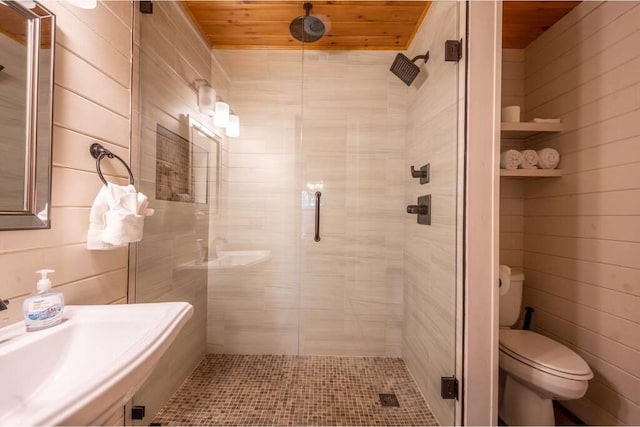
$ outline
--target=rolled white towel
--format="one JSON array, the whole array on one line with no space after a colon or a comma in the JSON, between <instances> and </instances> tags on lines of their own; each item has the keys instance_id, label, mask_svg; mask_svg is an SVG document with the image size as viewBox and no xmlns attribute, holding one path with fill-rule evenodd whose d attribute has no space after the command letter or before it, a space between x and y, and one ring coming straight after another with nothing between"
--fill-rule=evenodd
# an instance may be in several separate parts
<instances>
[{"instance_id":1,"label":"rolled white towel","mask_svg":"<svg viewBox=\"0 0 640 427\"><path fill-rule=\"evenodd\" d=\"M538 157L538 161L537 165L542 169L555 169L558 165L560 160L560 156L557 150L550 148L545 148L537 151Z\"/></svg>"},{"instance_id":2,"label":"rolled white towel","mask_svg":"<svg viewBox=\"0 0 640 427\"><path fill-rule=\"evenodd\" d=\"M501 153L500 162L500 168L510 170L517 169L519 164L522 162L522 153L517 150L510 149L505 151Z\"/></svg>"},{"instance_id":3,"label":"rolled white towel","mask_svg":"<svg viewBox=\"0 0 640 427\"><path fill-rule=\"evenodd\" d=\"M542 118L534 118L532 121L535 123L561 123L561 119L557 118L546 119Z\"/></svg>"},{"instance_id":4,"label":"rolled white towel","mask_svg":"<svg viewBox=\"0 0 640 427\"><path fill-rule=\"evenodd\" d=\"M521 169L536 169L538 161L538 153L534 150L521 150L522 156L522 160L518 167Z\"/></svg>"}]
</instances>

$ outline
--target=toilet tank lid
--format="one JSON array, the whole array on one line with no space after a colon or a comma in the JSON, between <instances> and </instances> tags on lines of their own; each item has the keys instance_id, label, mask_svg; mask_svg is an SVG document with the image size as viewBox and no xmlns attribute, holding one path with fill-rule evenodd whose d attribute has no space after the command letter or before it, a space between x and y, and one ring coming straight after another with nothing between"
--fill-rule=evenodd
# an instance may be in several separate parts
<instances>
[{"instance_id":1,"label":"toilet tank lid","mask_svg":"<svg viewBox=\"0 0 640 427\"><path fill-rule=\"evenodd\" d=\"M539 369L554 374L567 374L592 377L592 372L586 362L579 355L569 348L558 342L540 334L529 330L511 329L500 330L499 341L501 349L505 350L524 362Z\"/></svg>"}]
</instances>

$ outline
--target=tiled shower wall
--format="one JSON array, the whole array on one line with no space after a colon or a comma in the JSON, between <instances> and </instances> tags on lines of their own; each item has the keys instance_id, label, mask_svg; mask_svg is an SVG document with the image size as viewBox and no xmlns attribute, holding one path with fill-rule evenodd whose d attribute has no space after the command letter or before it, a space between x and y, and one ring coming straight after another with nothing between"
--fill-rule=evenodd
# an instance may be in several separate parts
<instances>
[{"instance_id":1,"label":"tiled shower wall","mask_svg":"<svg viewBox=\"0 0 640 427\"><path fill-rule=\"evenodd\" d=\"M199 115L197 107L197 93L191 83L198 78L210 79L211 59L208 46L189 20L180 4L175 2L154 2L153 14L140 14L136 9L135 50L135 74L136 78L134 107L135 127L133 145L140 172L139 189L148 196L156 214L146 219L144 239L137 245L135 302L187 301L194 306L194 314L159 363L151 377L134 397L133 404L146 406L146 417L140 423L147 426L155 414L202 359L206 350L206 270L184 269L180 265L195 260L197 252L196 239L208 240L208 206L188 202L156 200L156 133L158 124L189 142L188 115L204 123L211 122L210 118Z\"/></svg>"},{"instance_id":2,"label":"tiled shower wall","mask_svg":"<svg viewBox=\"0 0 640 427\"><path fill-rule=\"evenodd\" d=\"M271 258L265 263L238 270L210 270L209 281L208 351L217 353L268 354L400 355L402 287L402 243L405 121L405 86L387 71L395 55L391 52L255 51L213 51L213 55L229 77L229 97L233 110L241 116L241 138L229 140L228 177L224 199L226 226L213 231L228 241L220 245L233 250L270 250ZM321 242L314 242L314 192L322 191Z\"/></svg>"},{"instance_id":3,"label":"tiled shower wall","mask_svg":"<svg viewBox=\"0 0 640 427\"><path fill-rule=\"evenodd\" d=\"M407 142L403 176L404 205L415 204L418 196L432 194L432 221L430 226L417 225L415 215L401 215L404 226L404 291L402 357L437 419L443 425L453 425L454 401L440 398L440 377L455 374L456 294L456 249L458 233L457 211L459 199L458 176L458 94L458 62L444 62L444 41L458 38L458 3L445 1L432 3L424 22L415 37L407 56L414 57L430 50L430 58L418 78L409 89L407 111ZM413 164L416 168L430 162L431 182L420 186L417 179L410 178L409 167Z\"/></svg>"},{"instance_id":4,"label":"tiled shower wall","mask_svg":"<svg viewBox=\"0 0 640 427\"><path fill-rule=\"evenodd\" d=\"M127 302L127 248L110 251L87 251L86 244L90 207L102 184L97 175L94 160L89 153L89 146L97 141L126 160L129 156L131 53L131 4L126 2L98 2L96 9L86 11L58 1L42 1L43 5L51 10L57 17L55 66L51 230L2 231L0 241L0 270L2 274L0 296L12 300L9 309L0 313L0 327L22 320L21 306L24 298L34 291L38 276L34 273L37 269L48 267L57 270L51 276L55 289L64 293L66 304L102 304ZM115 163L103 161L102 171L112 180L126 175L126 171Z\"/></svg>"},{"instance_id":5,"label":"tiled shower wall","mask_svg":"<svg viewBox=\"0 0 640 427\"><path fill-rule=\"evenodd\" d=\"M568 345L580 354L591 367L595 375L584 398L563 403L589 425L614 424L640 424L640 280L640 140L640 4L636 2L583 2L551 29L526 48L525 55L525 98L527 117L562 117L565 131L549 138L544 144L559 150L565 175L559 179L530 181L525 184L524 197L525 224L524 228L525 304L535 307L533 323L536 329Z\"/></svg>"}]
</instances>

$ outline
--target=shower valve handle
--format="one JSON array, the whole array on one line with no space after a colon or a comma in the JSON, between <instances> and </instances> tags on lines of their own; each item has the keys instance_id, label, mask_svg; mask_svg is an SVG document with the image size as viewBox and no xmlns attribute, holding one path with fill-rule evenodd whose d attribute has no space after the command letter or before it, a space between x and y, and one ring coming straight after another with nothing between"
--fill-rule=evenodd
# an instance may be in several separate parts
<instances>
[{"instance_id":1,"label":"shower valve handle","mask_svg":"<svg viewBox=\"0 0 640 427\"><path fill-rule=\"evenodd\" d=\"M412 214L424 215L428 215L429 211L429 207L424 205L408 205L407 208L407 213Z\"/></svg>"}]
</instances>

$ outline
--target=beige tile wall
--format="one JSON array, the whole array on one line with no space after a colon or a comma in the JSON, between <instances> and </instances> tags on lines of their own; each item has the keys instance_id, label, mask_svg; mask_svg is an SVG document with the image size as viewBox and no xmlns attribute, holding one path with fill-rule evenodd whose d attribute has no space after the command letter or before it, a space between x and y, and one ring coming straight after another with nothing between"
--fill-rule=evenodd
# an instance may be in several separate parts
<instances>
[{"instance_id":1,"label":"beige tile wall","mask_svg":"<svg viewBox=\"0 0 640 427\"><path fill-rule=\"evenodd\" d=\"M417 225L415 216L400 212L404 227L404 295L402 345L402 355L409 369L439 422L443 425L453 425L455 401L440 398L440 377L453 375L455 371L456 244L458 177L458 76L457 63L444 62L444 40L457 39L458 9L456 2L433 2L423 24L417 33L408 53L410 58L430 50L430 59L408 91L407 119L407 146L404 161L402 185L404 194L404 205L415 204L419 195L432 194L432 226ZM431 182L421 186L417 179L410 178L409 168L412 164L417 168L428 162L431 166Z\"/></svg>"},{"instance_id":2,"label":"beige tile wall","mask_svg":"<svg viewBox=\"0 0 640 427\"><path fill-rule=\"evenodd\" d=\"M640 5L636 2L584 2L525 50L525 100L527 117L562 117L565 128L564 132L548 139L544 144L560 151L565 176L561 179L526 182L524 192L524 229L525 303L535 308L534 325L537 330L566 344L579 353L591 367L595 375L584 398L563 403L588 424L640 425L640 316L640 202L638 186L640 179L640 50Z\"/></svg>"},{"instance_id":3,"label":"beige tile wall","mask_svg":"<svg viewBox=\"0 0 640 427\"><path fill-rule=\"evenodd\" d=\"M208 47L191 23L178 2L154 2L154 14L141 14L136 10L135 64L138 71L134 94L138 101L134 105L137 130L134 134L134 146L140 178L140 188L149 198L155 214L146 220L144 238L137 246L135 302L187 301L194 306L194 315L161 360L151 377L134 397L134 405L146 405L146 418L138 422L145 426L197 365L206 352L206 287L207 275L205 270L188 270L179 268L180 264L193 261L197 253L196 239L208 240L208 207L191 203L155 200L156 172L156 126L159 124L188 140L189 136L188 115L193 116L202 123L211 123L211 119L200 115L197 109L197 93L191 83L197 78L211 79L211 59Z\"/></svg>"},{"instance_id":4,"label":"beige tile wall","mask_svg":"<svg viewBox=\"0 0 640 427\"><path fill-rule=\"evenodd\" d=\"M57 270L51 277L55 288L64 293L67 304L98 304L127 302L127 248L110 251L90 251L86 249L89 209L101 185L95 170L95 161L87 151L93 142L99 142L125 159L129 158L130 94L131 68L131 4L124 2L99 2L95 10L86 11L57 1L43 1L44 5L57 16L55 68L51 230L3 231L0 241L0 295L11 300L10 309L0 313L0 326L22 320L21 308L24 298L34 291L37 278L36 269L47 267ZM123 176L127 172L105 161L102 170L111 180Z\"/></svg>"},{"instance_id":5,"label":"beige tile wall","mask_svg":"<svg viewBox=\"0 0 640 427\"><path fill-rule=\"evenodd\" d=\"M241 116L241 138L229 141L228 172L225 201L227 224L220 232L227 240L226 249L269 249L273 255L268 263L239 271L211 271L209 283L209 351L233 353L335 354L354 355L400 355L402 242L401 238L404 122L403 86L387 71L394 56L389 52L305 52L275 51L226 51L214 51L215 57L230 78L230 98L233 108ZM314 185L322 185L321 243L314 242Z\"/></svg>"}]
</instances>

